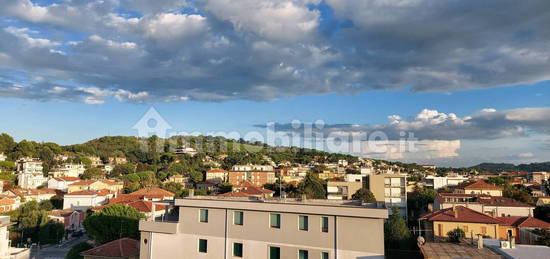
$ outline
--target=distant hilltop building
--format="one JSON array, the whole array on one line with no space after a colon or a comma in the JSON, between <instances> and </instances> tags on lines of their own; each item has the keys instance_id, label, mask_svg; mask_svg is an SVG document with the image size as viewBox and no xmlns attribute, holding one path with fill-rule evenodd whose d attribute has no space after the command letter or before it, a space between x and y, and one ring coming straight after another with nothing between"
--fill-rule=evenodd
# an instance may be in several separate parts
<instances>
[{"instance_id":1,"label":"distant hilltop building","mask_svg":"<svg viewBox=\"0 0 550 259\"><path fill-rule=\"evenodd\" d=\"M8 158L7 157L4 153L0 153L0 161L4 161Z\"/></svg>"},{"instance_id":2,"label":"distant hilltop building","mask_svg":"<svg viewBox=\"0 0 550 259\"><path fill-rule=\"evenodd\" d=\"M435 165L429 164L426 164L422 165L418 165L426 169L430 169L435 170L437 167Z\"/></svg>"},{"instance_id":3,"label":"distant hilltop building","mask_svg":"<svg viewBox=\"0 0 550 259\"><path fill-rule=\"evenodd\" d=\"M174 153L178 155L183 154L187 154L193 156L197 154L198 153L194 148L183 146L179 146L181 147L177 147L174 151Z\"/></svg>"},{"instance_id":4,"label":"distant hilltop building","mask_svg":"<svg viewBox=\"0 0 550 259\"><path fill-rule=\"evenodd\" d=\"M238 185L242 184L247 181L253 184L258 186L262 186L269 183L275 183L276 179L274 167L270 165L234 165L231 171L228 172L228 182L234 185Z\"/></svg>"},{"instance_id":5,"label":"distant hilltop building","mask_svg":"<svg viewBox=\"0 0 550 259\"><path fill-rule=\"evenodd\" d=\"M43 176L43 162L35 158L23 158L17 161L17 167L16 171L18 175L18 184L21 188L28 189L26 188L33 189L46 183L47 182L47 178Z\"/></svg>"},{"instance_id":6,"label":"distant hilltop building","mask_svg":"<svg viewBox=\"0 0 550 259\"><path fill-rule=\"evenodd\" d=\"M53 170L48 174L54 177L78 177L83 174L85 170L86 170L84 165L82 164L77 164L67 163L53 169Z\"/></svg>"}]
</instances>

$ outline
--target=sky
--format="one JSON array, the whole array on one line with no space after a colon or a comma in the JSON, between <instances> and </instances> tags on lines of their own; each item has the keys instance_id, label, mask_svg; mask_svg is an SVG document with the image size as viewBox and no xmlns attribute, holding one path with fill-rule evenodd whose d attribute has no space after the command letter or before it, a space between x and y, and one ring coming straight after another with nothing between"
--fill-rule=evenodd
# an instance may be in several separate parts
<instances>
[{"instance_id":1,"label":"sky","mask_svg":"<svg viewBox=\"0 0 550 259\"><path fill-rule=\"evenodd\" d=\"M5 132L20 140L51 141L63 144L79 143L105 135L137 135L136 124L153 108L171 127L170 134L187 133L222 135L234 132L248 139L257 131L269 144L267 123L274 123L274 130L301 138L301 145L315 142L302 130L313 122L313 132L336 144L321 145L320 149L368 157L449 166L469 166L484 162L524 163L550 161L550 29L550 2L543 0L524 1L519 7L514 0L460 1L417 0L204 0L182 0L150 1L145 0L55 1L0 0L0 132ZM341 146L353 136L365 133L365 140L381 131L386 139L382 150L371 147L366 141L354 150ZM415 149L396 150L403 136L415 136L404 141L415 145Z\"/></svg>"}]
</instances>

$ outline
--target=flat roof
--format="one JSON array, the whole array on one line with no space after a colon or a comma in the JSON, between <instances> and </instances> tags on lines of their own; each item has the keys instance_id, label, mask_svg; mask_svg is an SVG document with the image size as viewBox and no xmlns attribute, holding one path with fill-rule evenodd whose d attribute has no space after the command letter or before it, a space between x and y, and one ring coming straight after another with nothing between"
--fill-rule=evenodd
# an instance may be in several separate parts
<instances>
[{"instance_id":1,"label":"flat roof","mask_svg":"<svg viewBox=\"0 0 550 259\"><path fill-rule=\"evenodd\" d=\"M458 244L454 243L439 243L429 242L420 247L422 253L425 259L442 259L461 258L484 259L498 259L503 258L494 252L487 248L478 249L477 246L473 246L469 244L461 243Z\"/></svg>"},{"instance_id":2,"label":"flat roof","mask_svg":"<svg viewBox=\"0 0 550 259\"><path fill-rule=\"evenodd\" d=\"M516 248L510 249L504 249L500 248L500 240L492 239L484 239L484 245L489 248L495 252L500 254L506 258L525 259L543 259L549 258L550 251L550 247L539 245L532 245L516 244Z\"/></svg>"},{"instance_id":3,"label":"flat roof","mask_svg":"<svg viewBox=\"0 0 550 259\"><path fill-rule=\"evenodd\" d=\"M221 209L228 209L254 211L274 212L304 214L309 214L333 216L369 218L375 218L384 219L388 218L388 210L384 208L372 208L373 204L367 205L362 205L360 201L338 200L328 200L310 199L306 200L296 199L280 199L276 198L262 199L251 197L231 197L209 196L195 196L175 200L175 206L206 208Z\"/></svg>"}]
</instances>

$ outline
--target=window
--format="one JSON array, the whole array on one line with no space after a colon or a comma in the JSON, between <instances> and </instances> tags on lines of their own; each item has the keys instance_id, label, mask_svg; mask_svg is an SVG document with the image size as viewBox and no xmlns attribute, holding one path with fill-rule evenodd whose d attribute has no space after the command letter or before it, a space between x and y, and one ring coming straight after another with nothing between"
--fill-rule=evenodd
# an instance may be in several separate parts
<instances>
[{"instance_id":1,"label":"window","mask_svg":"<svg viewBox=\"0 0 550 259\"><path fill-rule=\"evenodd\" d=\"M470 231L468 231L468 226L464 225L466 226L463 226L463 230L466 234Z\"/></svg>"},{"instance_id":2,"label":"window","mask_svg":"<svg viewBox=\"0 0 550 259\"><path fill-rule=\"evenodd\" d=\"M329 259L329 253L327 252L322 252L321 255L321 259Z\"/></svg>"},{"instance_id":3,"label":"window","mask_svg":"<svg viewBox=\"0 0 550 259\"><path fill-rule=\"evenodd\" d=\"M235 211L234 214L234 224L237 225L243 225L244 217L244 213L241 211Z\"/></svg>"},{"instance_id":4,"label":"window","mask_svg":"<svg viewBox=\"0 0 550 259\"><path fill-rule=\"evenodd\" d=\"M270 214L270 226L273 228L280 228L281 222L281 218L280 214Z\"/></svg>"},{"instance_id":5,"label":"window","mask_svg":"<svg viewBox=\"0 0 550 259\"><path fill-rule=\"evenodd\" d=\"M278 247L269 247L269 259L280 259L280 248Z\"/></svg>"},{"instance_id":6,"label":"window","mask_svg":"<svg viewBox=\"0 0 550 259\"><path fill-rule=\"evenodd\" d=\"M481 227L481 231L484 236L487 232L487 228L485 227Z\"/></svg>"},{"instance_id":7,"label":"window","mask_svg":"<svg viewBox=\"0 0 550 259\"><path fill-rule=\"evenodd\" d=\"M200 209L200 222L208 222L208 210L206 209Z\"/></svg>"},{"instance_id":8,"label":"window","mask_svg":"<svg viewBox=\"0 0 550 259\"><path fill-rule=\"evenodd\" d=\"M299 229L302 230L307 231L308 229L308 216L299 216Z\"/></svg>"},{"instance_id":9,"label":"window","mask_svg":"<svg viewBox=\"0 0 550 259\"><path fill-rule=\"evenodd\" d=\"M329 230L329 221L328 217L321 217L321 231L324 232L328 232Z\"/></svg>"},{"instance_id":10,"label":"window","mask_svg":"<svg viewBox=\"0 0 550 259\"><path fill-rule=\"evenodd\" d=\"M203 239L199 239L199 252L202 253L207 253L207 240Z\"/></svg>"},{"instance_id":11,"label":"window","mask_svg":"<svg viewBox=\"0 0 550 259\"><path fill-rule=\"evenodd\" d=\"M308 251L306 250L299 250L298 257L300 259L308 259Z\"/></svg>"},{"instance_id":12,"label":"window","mask_svg":"<svg viewBox=\"0 0 550 259\"><path fill-rule=\"evenodd\" d=\"M233 256L238 257L243 257L243 244L241 243L234 243L233 246Z\"/></svg>"}]
</instances>

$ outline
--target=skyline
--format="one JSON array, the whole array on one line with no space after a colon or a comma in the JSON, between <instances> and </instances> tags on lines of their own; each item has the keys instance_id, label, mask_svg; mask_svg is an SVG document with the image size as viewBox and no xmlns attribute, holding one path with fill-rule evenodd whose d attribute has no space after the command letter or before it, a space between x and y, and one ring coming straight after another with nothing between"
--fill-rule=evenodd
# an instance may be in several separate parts
<instances>
[{"instance_id":1,"label":"skyline","mask_svg":"<svg viewBox=\"0 0 550 259\"><path fill-rule=\"evenodd\" d=\"M0 131L21 139L75 144L106 135L137 135L132 127L150 107L155 107L177 131L198 132L237 131L242 133L263 129L259 126L273 121L283 129L294 120L310 123L323 119L328 131L352 131L357 124L363 130L384 129L390 136L399 129L415 133L422 143L420 152L400 154L365 154L369 157L450 166L470 166L483 162L528 163L550 161L550 67L549 36L544 27L549 8L544 1L531 1L519 7L512 1L499 1L499 18L491 19L492 3L461 3L457 1L334 1L242 1L238 6L226 1L165 1L153 7L145 1L4 1L0 14L0 114L2 118ZM431 10L424 10L422 4L431 4ZM455 14L456 7L465 12Z\"/></svg>"}]
</instances>

